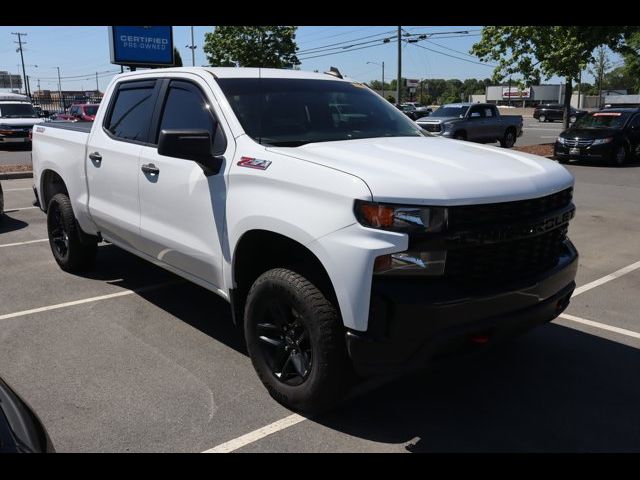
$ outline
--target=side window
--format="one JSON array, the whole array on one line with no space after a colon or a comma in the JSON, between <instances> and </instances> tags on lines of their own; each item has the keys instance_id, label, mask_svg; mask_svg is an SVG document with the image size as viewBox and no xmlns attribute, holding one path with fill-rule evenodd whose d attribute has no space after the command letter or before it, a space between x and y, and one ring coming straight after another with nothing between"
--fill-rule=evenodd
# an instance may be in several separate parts
<instances>
[{"instance_id":1,"label":"side window","mask_svg":"<svg viewBox=\"0 0 640 480\"><path fill-rule=\"evenodd\" d=\"M214 114L210 103L197 87L188 82L178 81L172 81L169 87L158 130L155 136L155 143L157 144L160 131L174 129L183 130L192 129L209 131L214 146L225 140L222 131Z\"/></svg>"},{"instance_id":2,"label":"side window","mask_svg":"<svg viewBox=\"0 0 640 480\"><path fill-rule=\"evenodd\" d=\"M469 114L469 118L479 118L484 117L483 112L481 107L475 107L475 106L471 108Z\"/></svg>"},{"instance_id":3,"label":"side window","mask_svg":"<svg viewBox=\"0 0 640 480\"><path fill-rule=\"evenodd\" d=\"M155 82L144 81L146 82L133 82L121 85L118 90L106 127L109 132L116 137L126 140L131 140L146 141L154 106L154 90Z\"/></svg>"},{"instance_id":4,"label":"side window","mask_svg":"<svg viewBox=\"0 0 640 480\"><path fill-rule=\"evenodd\" d=\"M484 110L484 116L487 117L493 117L493 109L490 107L485 107Z\"/></svg>"}]
</instances>

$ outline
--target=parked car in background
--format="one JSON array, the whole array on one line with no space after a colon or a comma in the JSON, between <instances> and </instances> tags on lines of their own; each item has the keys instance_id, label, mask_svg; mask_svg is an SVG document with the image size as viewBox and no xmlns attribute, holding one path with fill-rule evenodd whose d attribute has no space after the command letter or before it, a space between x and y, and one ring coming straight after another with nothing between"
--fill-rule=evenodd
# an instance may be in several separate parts
<instances>
[{"instance_id":1,"label":"parked car in background","mask_svg":"<svg viewBox=\"0 0 640 480\"><path fill-rule=\"evenodd\" d=\"M460 140L466 140L481 143L487 143L499 141L502 147L509 148L515 144L517 138L522 134L523 118L519 115L501 115L497 107L491 104L469 103L443 105L428 117L419 119L416 123L422 128L430 133Z\"/></svg>"},{"instance_id":2,"label":"parked car in background","mask_svg":"<svg viewBox=\"0 0 640 480\"><path fill-rule=\"evenodd\" d=\"M67 113L54 113L48 118L52 122L76 122L79 120L76 117Z\"/></svg>"},{"instance_id":3,"label":"parked car in background","mask_svg":"<svg viewBox=\"0 0 640 480\"><path fill-rule=\"evenodd\" d=\"M611 108L590 113L577 120L571 127L560 134L555 143L554 154L561 163L566 163L573 159L580 160L606 160L620 166L626 163L631 158L640 159L640 108L623 108L615 109Z\"/></svg>"},{"instance_id":4,"label":"parked car in background","mask_svg":"<svg viewBox=\"0 0 640 480\"><path fill-rule=\"evenodd\" d=\"M29 135L34 125L44 122L44 119L40 118L27 96L16 94L0 94L0 145L25 145L29 146L31 141Z\"/></svg>"},{"instance_id":5,"label":"parked car in background","mask_svg":"<svg viewBox=\"0 0 640 480\"><path fill-rule=\"evenodd\" d=\"M98 104L75 104L70 107L69 111L69 115L75 118L79 121L86 121L93 122L99 106Z\"/></svg>"},{"instance_id":6,"label":"parked car in background","mask_svg":"<svg viewBox=\"0 0 640 480\"><path fill-rule=\"evenodd\" d=\"M547 122L552 122L558 120L563 120L564 116L564 105L560 104L552 104L539 104L534 108L533 117L535 119L542 123ZM587 111L575 109L574 107L570 107L570 117L569 119L570 123L574 123L575 121L588 113Z\"/></svg>"},{"instance_id":7,"label":"parked car in background","mask_svg":"<svg viewBox=\"0 0 640 480\"><path fill-rule=\"evenodd\" d=\"M399 105L399 109L406 115L414 121L427 116L430 114L424 107L417 108L414 103L406 103Z\"/></svg>"},{"instance_id":8,"label":"parked car in background","mask_svg":"<svg viewBox=\"0 0 640 480\"><path fill-rule=\"evenodd\" d=\"M429 107L425 106L419 102L405 102L404 105L410 105L414 107L416 112L420 113L422 117L423 116L426 116L432 113L433 109Z\"/></svg>"},{"instance_id":9,"label":"parked car in background","mask_svg":"<svg viewBox=\"0 0 640 480\"><path fill-rule=\"evenodd\" d=\"M46 430L39 418L26 402L0 378L0 453L54 453L54 447Z\"/></svg>"}]
</instances>

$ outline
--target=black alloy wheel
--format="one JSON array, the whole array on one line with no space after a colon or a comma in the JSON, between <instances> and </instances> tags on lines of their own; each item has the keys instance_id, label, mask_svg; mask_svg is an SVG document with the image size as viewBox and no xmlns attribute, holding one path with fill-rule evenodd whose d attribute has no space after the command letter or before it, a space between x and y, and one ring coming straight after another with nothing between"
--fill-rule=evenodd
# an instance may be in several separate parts
<instances>
[{"instance_id":1,"label":"black alloy wheel","mask_svg":"<svg viewBox=\"0 0 640 480\"><path fill-rule=\"evenodd\" d=\"M50 242L52 248L57 257L63 260L68 257L69 249L69 237L59 204L54 202L50 207L50 211L47 217L47 224Z\"/></svg>"},{"instance_id":2,"label":"black alloy wheel","mask_svg":"<svg viewBox=\"0 0 640 480\"><path fill-rule=\"evenodd\" d=\"M313 359L313 353L308 331L302 322L300 313L296 311L294 307L282 298L273 297L267 309L265 321L256 325L258 336L261 346L261 350L274 377L283 383L293 386L302 384L308 377L311 370Z\"/></svg>"}]
</instances>

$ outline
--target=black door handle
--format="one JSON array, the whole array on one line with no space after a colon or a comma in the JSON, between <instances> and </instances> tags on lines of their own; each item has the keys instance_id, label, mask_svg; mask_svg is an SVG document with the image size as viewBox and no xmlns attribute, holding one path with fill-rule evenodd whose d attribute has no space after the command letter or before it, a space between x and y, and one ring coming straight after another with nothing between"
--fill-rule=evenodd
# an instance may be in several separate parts
<instances>
[{"instance_id":1,"label":"black door handle","mask_svg":"<svg viewBox=\"0 0 640 480\"><path fill-rule=\"evenodd\" d=\"M89 154L89 158L93 161L98 163L102 161L102 159L101 155L97 152L92 152L94 153Z\"/></svg>"},{"instance_id":2,"label":"black door handle","mask_svg":"<svg viewBox=\"0 0 640 480\"><path fill-rule=\"evenodd\" d=\"M141 166L141 170L146 174L156 175L159 174L160 170L152 163L148 164L144 164Z\"/></svg>"}]
</instances>

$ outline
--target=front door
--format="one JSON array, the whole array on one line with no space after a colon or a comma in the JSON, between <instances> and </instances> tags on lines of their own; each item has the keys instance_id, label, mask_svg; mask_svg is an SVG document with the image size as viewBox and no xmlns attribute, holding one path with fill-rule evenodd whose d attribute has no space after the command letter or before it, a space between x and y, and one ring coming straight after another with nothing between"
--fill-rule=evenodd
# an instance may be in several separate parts
<instances>
[{"instance_id":1,"label":"front door","mask_svg":"<svg viewBox=\"0 0 640 480\"><path fill-rule=\"evenodd\" d=\"M141 233L144 238L143 251L157 260L219 288L223 284L222 277L223 250L220 239L224 238L225 226L226 192L224 164L219 174L207 176L200 165L193 161L159 155L156 146L144 146L141 153L141 166L145 165L146 172L138 171L141 213ZM165 87L164 102L153 143L157 144L160 130L184 130L193 129L209 131L212 139L220 138L224 131L214 110L215 102L211 101L212 94L206 83L196 80L183 80L171 79ZM225 158L232 159L235 147L234 141L228 141ZM155 171L149 172L151 166Z\"/></svg>"}]
</instances>

